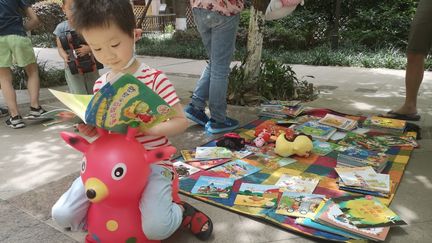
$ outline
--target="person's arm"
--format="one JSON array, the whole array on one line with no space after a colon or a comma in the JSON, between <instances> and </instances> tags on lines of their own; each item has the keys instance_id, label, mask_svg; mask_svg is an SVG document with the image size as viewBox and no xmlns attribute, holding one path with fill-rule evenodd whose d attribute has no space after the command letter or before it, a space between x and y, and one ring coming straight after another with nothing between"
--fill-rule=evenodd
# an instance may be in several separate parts
<instances>
[{"instance_id":1,"label":"person's arm","mask_svg":"<svg viewBox=\"0 0 432 243\"><path fill-rule=\"evenodd\" d=\"M57 47L59 55L60 55L65 62L68 62L69 61L69 57L65 50L62 47L60 40L60 39L57 35L56 39Z\"/></svg>"},{"instance_id":2,"label":"person's arm","mask_svg":"<svg viewBox=\"0 0 432 243\"><path fill-rule=\"evenodd\" d=\"M28 31L32 30L38 26L40 22L39 19L36 14L31 7L26 7L24 10L25 14L28 18L28 22L27 20L24 24L24 28L27 32Z\"/></svg>"},{"instance_id":3,"label":"person's arm","mask_svg":"<svg viewBox=\"0 0 432 243\"><path fill-rule=\"evenodd\" d=\"M172 118L165 122L163 122L145 131L144 134L156 136L172 136L180 134L184 132L188 126L188 121L184 114L182 104L178 103L171 107L175 109L176 115Z\"/></svg>"}]
</instances>

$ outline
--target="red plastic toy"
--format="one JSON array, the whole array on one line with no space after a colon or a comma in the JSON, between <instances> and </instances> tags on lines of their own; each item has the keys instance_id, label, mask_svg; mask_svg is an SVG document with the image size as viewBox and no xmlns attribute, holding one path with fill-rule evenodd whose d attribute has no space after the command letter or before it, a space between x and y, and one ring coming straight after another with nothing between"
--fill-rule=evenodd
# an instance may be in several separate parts
<instances>
[{"instance_id":1,"label":"red plastic toy","mask_svg":"<svg viewBox=\"0 0 432 243\"><path fill-rule=\"evenodd\" d=\"M86 237L86 242L161 242L148 240L141 229L141 214L139 208L139 202L150 173L150 164L159 161L169 159L176 149L170 146L148 151L134 138L139 128L129 128L127 134L109 134L106 130L98 129L99 137L94 142L90 143L82 137L74 133L62 132L61 137L70 145L84 154L84 160L81 167L81 177L85 187L87 197L91 203L87 213L88 233ZM173 197L178 200L178 189L173 185Z\"/></svg>"}]
</instances>

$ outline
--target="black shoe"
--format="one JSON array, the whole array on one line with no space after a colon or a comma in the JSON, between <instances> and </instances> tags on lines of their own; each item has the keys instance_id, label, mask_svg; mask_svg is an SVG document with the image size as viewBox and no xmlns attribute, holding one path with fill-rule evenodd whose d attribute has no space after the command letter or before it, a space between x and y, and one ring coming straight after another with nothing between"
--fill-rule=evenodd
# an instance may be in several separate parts
<instances>
[{"instance_id":1,"label":"black shoe","mask_svg":"<svg viewBox=\"0 0 432 243\"><path fill-rule=\"evenodd\" d=\"M205 114L204 110L200 110L196 108L191 104L190 104L185 107L184 111L187 118L197 123L202 126L205 126L206 124L209 120L208 116Z\"/></svg>"},{"instance_id":2,"label":"black shoe","mask_svg":"<svg viewBox=\"0 0 432 243\"><path fill-rule=\"evenodd\" d=\"M26 118L24 119L36 119L38 118L43 114L47 112L40 106L38 108L30 107L30 111L28 115L24 117Z\"/></svg>"},{"instance_id":3,"label":"black shoe","mask_svg":"<svg viewBox=\"0 0 432 243\"><path fill-rule=\"evenodd\" d=\"M0 106L0 117L3 117L8 115L9 113L8 109L4 108L1 108Z\"/></svg>"},{"instance_id":4,"label":"black shoe","mask_svg":"<svg viewBox=\"0 0 432 243\"><path fill-rule=\"evenodd\" d=\"M13 117L11 117L5 122L7 126L8 126L15 129L22 128L24 128L26 126L22 119L23 118L19 115Z\"/></svg>"}]
</instances>

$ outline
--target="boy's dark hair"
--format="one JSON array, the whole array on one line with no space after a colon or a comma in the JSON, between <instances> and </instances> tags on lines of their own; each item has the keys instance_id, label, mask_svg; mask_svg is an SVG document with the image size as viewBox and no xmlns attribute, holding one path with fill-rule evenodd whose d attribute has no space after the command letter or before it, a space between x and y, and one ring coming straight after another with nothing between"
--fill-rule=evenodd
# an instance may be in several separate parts
<instances>
[{"instance_id":1,"label":"boy's dark hair","mask_svg":"<svg viewBox=\"0 0 432 243\"><path fill-rule=\"evenodd\" d=\"M85 29L89 29L97 27L106 27L111 24L115 24L125 33L132 37L134 36L133 32L135 27L135 19L132 6L129 0L74 0L73 10L72 11L73 27L79 32Z\"/></svg>"}]
</instances>

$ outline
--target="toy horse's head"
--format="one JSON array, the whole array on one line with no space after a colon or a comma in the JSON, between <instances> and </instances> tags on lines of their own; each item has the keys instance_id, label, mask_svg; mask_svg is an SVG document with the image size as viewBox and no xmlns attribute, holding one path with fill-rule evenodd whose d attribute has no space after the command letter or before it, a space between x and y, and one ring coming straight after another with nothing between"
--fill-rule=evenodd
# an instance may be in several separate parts
<instances>
[{"instance_id":1,"label":"toy horse's head","mask_svg":"<svg viewBox=\"0 0 432 243\"><path fill-rule=\"evenodd\" d=\"M103 201L112 204L117 204L130 201L133 199L139 199L147 181L150 171L150 164L159 161L169 159L175 151L175 147L166 147L153 150L146 150L135 138L138 129L129 127L127 134L111 134L104 130L98 128L99 137L94 142L90 143L82 137L76 134L67 132L62 132L61 137L70 145L84 154L84 159L81 166L81 175L85 188L87 197L91 202L96 203Z\"/></svg>"}]
</instances>

